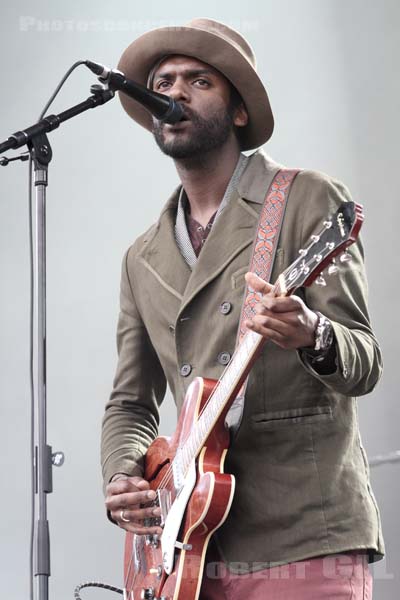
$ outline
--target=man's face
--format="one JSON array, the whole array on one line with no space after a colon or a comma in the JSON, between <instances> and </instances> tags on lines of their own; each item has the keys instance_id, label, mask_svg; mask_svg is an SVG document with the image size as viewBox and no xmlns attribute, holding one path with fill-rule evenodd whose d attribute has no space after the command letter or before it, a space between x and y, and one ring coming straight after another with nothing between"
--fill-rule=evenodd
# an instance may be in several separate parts
<instances>
[{"instance_id":1,"label":"man's face","mask_svg":"<svg viewBox=\"0 0 400 600\"><path fill-rule=\"evenodd\" d=\"M209 65L191 57L177 55L166 58L156 69L153 79L153 90L171 97L179 102L184 110L184 120L173 125L169 124L164 124L154 118L153 131L157 144L164 153L176 159L190 158L220 147L225 144L233 133L234 119L234 110L230 104L231 92L231 86L227 79L218 71Z\"/></svg>"}]
</instances>

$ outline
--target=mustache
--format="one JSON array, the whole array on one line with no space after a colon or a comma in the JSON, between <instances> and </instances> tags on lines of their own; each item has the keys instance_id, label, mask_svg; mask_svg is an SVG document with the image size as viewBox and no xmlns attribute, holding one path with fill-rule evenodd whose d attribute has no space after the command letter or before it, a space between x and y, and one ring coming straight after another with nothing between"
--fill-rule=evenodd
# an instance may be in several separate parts
<instances>
[{"instance_id":1,"label":"mustache","mask_svg":"<svg viewBox=\"0 0 400 600\"><path fill-rule=\"evenodd\" d=\"M184 119L191 120L198 120L198 116L197 113L186 107L183 107L183 113L181 119L182 120L186 120Z\"/></svg>"}]
</instances>

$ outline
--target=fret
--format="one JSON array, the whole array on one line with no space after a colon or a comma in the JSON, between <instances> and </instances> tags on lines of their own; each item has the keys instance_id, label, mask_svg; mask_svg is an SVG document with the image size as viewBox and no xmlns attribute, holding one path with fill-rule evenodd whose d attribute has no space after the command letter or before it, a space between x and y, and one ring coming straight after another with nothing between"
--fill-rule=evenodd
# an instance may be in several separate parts
<instances>
[{"instance_id":1,"label":"fret","mask_svg":"<svg viewBox=\"0 0 400 600\"><path fill-rule=\"evenodd\" d=\"M199 419L197 431L196 429L196 444L194 445L198 445L198 442L203 438L204 438L208 430L205 419L203 418L204 419Z\"/></svg>"},{"instance_id":2,"label":"fret","mask_svg":"<svg viewBox=\"0 0 400 600\"><path fill-rule=\"evenodd\" d=\"M188 467L189 463L188 448L186 444L184 444L181 449L181 459L183 470L186 471Z\"/></svg>"},{"instance_id":3,"label":"fret","mask_svg":"<svg viewBox=\"0 0 400 600\"><path fill-rule=\"evenodd\" d=\"M189 456L189 464L191 463L196 454L195 450L198 445L199 441L201 437L198 433L200 433L196 430L194 430L194 435L190 437Z\"/></svg>"}]
</instances>

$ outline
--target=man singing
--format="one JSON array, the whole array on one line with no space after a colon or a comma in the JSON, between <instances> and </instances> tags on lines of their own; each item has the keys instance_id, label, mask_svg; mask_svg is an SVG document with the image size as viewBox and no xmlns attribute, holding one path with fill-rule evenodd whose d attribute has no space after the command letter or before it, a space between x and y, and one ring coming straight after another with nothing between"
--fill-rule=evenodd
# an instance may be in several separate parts
<instances>
[{"instance_id":1,"label":"man singing","mask_svg":"<svg viewBox=\"0 0 400 600\"><path fill-rule=\"evenodd\" d=\"M370 393L383 370L380 350L370 325L366 302L367 288L361 242L357 241L350 249L351 258L325 286L301 287L293 297L275 297L270 284L248 271L259 218L268 190L281 167L259 149L273 134L273 118L267 93L256 71L254 53L245 38L222 23L197 18L184 27L160 28L142 35L125 50L118 67L128 77L176 100L183 107L184 119L173 125L159 122L133 100L121 94L122 105L131 118L152 132L159 148L173 160L181 183L166 203L157 222L134 242L122 259L121 306L117 335L119 359L113 388L103 421L102 461L107 507L111 519L125 530L139 534L161 534L161 527L145 527L144 518L159 516L161 510L141 506L156 496L143 476L144 454L158 433L158 408L169 385L179 412L189 385L197 375L218 380L233 355L246 284L260 294L260 301L245 326L269 340L251 371L244 399L235 403L227 418L231 441L224 470L235 475L236 489L229 515L210 543L200 595L200 600L314 599L371 598L371 577L367 563L382 558L384 550L378 509L369 482L368 467L359 434L356 397ZM322 224L351 195L342 183L322 173L302 169L291 185L274 259L271 282L292 263Z\"/></svg>"}]
</instances>

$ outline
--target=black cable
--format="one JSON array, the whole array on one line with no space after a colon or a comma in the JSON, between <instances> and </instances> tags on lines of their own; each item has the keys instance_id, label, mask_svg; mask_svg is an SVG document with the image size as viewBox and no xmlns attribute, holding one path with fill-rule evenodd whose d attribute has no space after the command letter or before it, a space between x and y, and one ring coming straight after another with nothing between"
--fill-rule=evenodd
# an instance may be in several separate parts
<instances>
[{"instance_id":1,"label":"black cable","mask_svg":"<svg viewBox=\"0 0 400 600\"><path fill-rule=\"evenodd\" d=\"M34 557L34 536L36 483L35 478L35 441L34 437L35 431L34 377L33 350L33 332L34 292L33 288L34 272L34 257L32 222L33 215L32 188L32 183L33 163L31 154L30 153L29 166L29 234L30 256L30 382L31 404L31 426L30 430L31 440L31 521L30 548L29 558L30 562L30 600L34 600L34 567L33 563ZM80 65L85 63L85 61L77 61L68 70L60 82L39 116L38 121L42 119L67 79L74 70Z\"/></svg>"},{"instance_id":2,"label":"black cable","mask_svg":"<svg viewBox=\"0 0 400 600\"><path fill-rule=\"evenodd\" d=\"M82 600L80 595L79 593L81 589L88 587L96 587L106 589L117 593L123 595L124 592L123 589L112 586L111 585L98 582L88 582L81 584L76 587L74 592L74 596L75 600Z\"/></svg>"},{"instance_id":3,"label":"black cable","mask_svg":"<svg viewBox=\"0 0 400 600\"><path fill-rule=\"evenodd\" d=\"M70 75L78 66L82 65L86 65L86 61L81 60L74 63L67 71L64 76L61 80L57 87L39 116L38 121L40 121L45 115L45 114L53 102L61 88Z\"/></svg>"}]
</instances>

